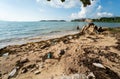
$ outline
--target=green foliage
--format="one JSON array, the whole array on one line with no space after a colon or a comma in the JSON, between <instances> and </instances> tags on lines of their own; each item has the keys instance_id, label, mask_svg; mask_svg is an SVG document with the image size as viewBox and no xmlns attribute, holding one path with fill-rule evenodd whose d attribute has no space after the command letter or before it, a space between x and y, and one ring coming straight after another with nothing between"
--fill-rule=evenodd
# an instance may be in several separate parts
<instances>
[{"instance_id":1,"label":"green foliage","mask_svg":"<svg viewBox=\"0 0 120 79\"><path fill-rule=\"evenodd\" d=\"M90 0L80 0L83 4L84 7L88 6L86 5L91 5L91 4Z\"/></svg>"},{"instance_id":2,"label":"green foliage","mask_svg":"<svg viewBox=\"0 0 120 79\"><path fill-rule=\"evenodd\" d=\"M93 19L94 22L120 22L120 17L103 17L99 19Z\"/></svg>"},{"instance_id":3,"label":"green foliage","mask_svg":"<svg viewBox=\"0 0 120 79\"><path fill-rule=\"evenodd\" d=\"M75 20L71 20L71 22L84 22L86 20L84 19L73 19Z\"/></svg>"},{"instance_id":4,"label":"green foliage","mask_svg":"<svg viewBox=\"0 0 120 79\"><path fill-rule=\"evenodd\" d=\"M91 5L91 1L89 0L80 0L83 4L84 7L88 6L86 5ZM65 2L65 0L61 0L61 2ZM48 0L46 1L50 1L52 0Z\"/></svg>"},{"instance_id":5,"label":"green foliage","mask_svg":"<svg viewBox=\"0 0 120 79\"><path fill-rule=\"evenodd\" d=\"M61 0L61 2L65 2L65 0ZM50 1L52 0L48 0L46 1Z\"/></svg>"},{"instance_id":6,"label":"green foliage","mask_svg":"<svg viewBox=\"0 0 120 79\"><path fill-rule=\"evenodd\" d=\"M95 19L90 19L94 22L120 22L120 17L101 17L103 18ZM81 19L75 19L70 21L73 22L82 22L87 21L85 20L90 18L83 18Z\"/></svg>"}]
</instances>

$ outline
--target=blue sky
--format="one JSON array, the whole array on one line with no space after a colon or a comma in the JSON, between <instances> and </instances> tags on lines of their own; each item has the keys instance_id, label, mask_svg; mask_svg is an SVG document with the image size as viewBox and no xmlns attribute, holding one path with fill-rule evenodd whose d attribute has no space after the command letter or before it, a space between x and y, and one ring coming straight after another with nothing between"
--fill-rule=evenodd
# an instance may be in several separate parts
<instances>
[{"instance_id":1,"label":"blue sky","mask_svg":"<svg viewBox=\"0 0 120 79\"><path fill-rule=\"evenodd\" d=\"M15 21L31 21L48 20L55 20L53 19L62 20L69 20L77 18L96 18L103 17L108 16L106 17L116 16L120 16L120 9L119 11L120 5L120 0L96 0L92 1L92 5L91 5L87 7L83 7L80 1L78 0L65 0L67 1L63 3L58 0L52 0L51 2L47 2L47 0L0 0L0 20Z\"/></svg>"}]
</instances>

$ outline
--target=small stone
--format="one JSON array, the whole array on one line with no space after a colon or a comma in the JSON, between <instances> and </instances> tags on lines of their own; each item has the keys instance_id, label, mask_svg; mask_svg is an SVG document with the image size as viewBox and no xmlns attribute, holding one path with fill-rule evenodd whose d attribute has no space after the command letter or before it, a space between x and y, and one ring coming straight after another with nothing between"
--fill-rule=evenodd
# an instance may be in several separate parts
<instances>
[{"instance_id":1,"label":"small stone","mask_svg":"<svg viewBox=\"0 0 120 79\"><path fill-rule=\"evenodd\" d=\"M34 68L30 70L32 71L30 72L34 72L36 69L37 68Z\"/></svg>"},{"instance_id":2,"label":"small stone","mask_svg":"<svg viewBox=\"0 0 120 79\"><path fill-rule=\"evenodd\" d=\"M39 66L40 68L44 68L44 63L40 63Z\"/></svg>"},{"instance_id":3,"label":"small stone","mask_svg":"<svg viewBox=\"0 0 120 79\"><path fill-rule=\"evenodd\" d=\"M29 64L25 67L28 69L31 69L36 67L36 64L32 63L34 64Z\"/></svg>"},{"instance_id":4,"label":"small stone","mask_svg":"<svg viewBox=\"0 0 120 79\"><path fill-rule=\"evenodd\" d=\"M70 39L72 39L72 36L67 37Z\"/></svg>"},{"instance_id":5,"label":"small stone","mask_svg":"<svg viewBox=\"0 0 120 79\"><path fill-rule=\"evenodd\" d=\"M95 76L92 71L87 77L89 79L95 79Z\"/></svg>"},{"instance_id":6,"label":"small stone","mask_svg":"<svg viewBox=\"0 0 120 79\"><path fill-rule=\"evenodd\" d=\"M60 55L64 55L65 53L65 51L64 50L60 50L59 56Z\"/></svg>"},{"instance_id":7,"label":"small stone","mask_svg":"<svg viewBox=\"0 0 120 79\"><path fill-rule=\"evenodd\" d=\"M34 74L37 74L35 75L40 74L40 71L39 70L35 71Z\"/></svg>"},{"instance_id":8,"label":"small stone","mask_svg":"<svg viewBox=\"0 0 120 79\"><path fill-rule=\"evenodd\" d=\"M39 65L37 63L36 68L37 69L39 69Z\"/></svg>"},{"instance_id":9,"label":"small stone","mask_svg":"<svg viewBox=\"0 0 120 79\"><path fill-rule=\"evenodd\" d=\"M73 76L72 74L72 79L80 79L80 75L78 74L74 74Z\"/></svg>"},{"instance_id":10,"label":"small stone","mask_svg":"<svg viewBox=\"0 0 120 79\"><path fill-rule=\"evenodd\" d=\"M28 70L25 68L23 68L21 72L22 73L26 73Z\"/></svg>"},{"instance_id":11,"label":"small stone","mask_svg":"<svg viewBox=\"0 0 120 79\"><path fill-rule=\"evenodd\" d=\"M64 39L63 42L64 44L68 44L69 42L69 40L68 39Z\"/></svg>"},{"instance_id":12,"label":"small stone","mask_svg":"<svg viewBox=\"0 0 120 79\"><path fill-rule=\"evenodd\" d=\"M25 63L29 61L28 58L25 58L20 61L21 63Z\"/></svg>"}]
</instances>

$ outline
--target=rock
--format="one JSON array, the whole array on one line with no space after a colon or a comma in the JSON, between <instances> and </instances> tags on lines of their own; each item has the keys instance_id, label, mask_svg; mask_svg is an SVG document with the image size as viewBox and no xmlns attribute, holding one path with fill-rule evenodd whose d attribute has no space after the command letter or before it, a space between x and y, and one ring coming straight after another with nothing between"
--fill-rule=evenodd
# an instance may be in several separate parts
<instances>
[{"instance_id":1,"label":"rock","mask_svg":"<svg viewBox=\"0 0 120 79\"><path fill-rule=\"evenodd\" d=\"M92 71L91 73L88 73L90 74L86 77L89 79L95 79L95 76Z\"/></svg>"},{"instance_id":2,"label":"rock","mask_svg":"<svg viewBox=\"0 0 120 79\"><path fill-rule=\"evenodd\" d=\"M93 65L100 68L104 68L105 70L105 68L102 64L98 63L93 63Z\"/></svg>"},{"instance_id":3,"label":"rock","mask_svg":"<svg viewBox=\"0 0 120 79\"><path fill-rule=\"evenodd\" d=\"M78 74L74 74L73 76L72 74L72 79L80 79L80 75Z\"/></svg>"},{"instance_id":4,"label":"rock","mask_svg":"<svg viewBox=\"0 0 120 79\"><path fill-rule=\"evenodd\" d=\"M65 52L62 48L62 51L61 49L59 55L61 56L65 54Z\"/></svg>"},{"instance_id":5,"label":"rock","mask_svg":"<svg viewBox=\"0 0 120 79\"><path fill-rule=\"evenodd\" d=\"M90 23L87 25L83 26L82 31L81 29L81 33L86 34L98 34L98 33L103 31L100 30L102 30L101 26L99 29L96 25L93 24L95 23Z\"/></svg>"},{"instance_id":6,"label":"rock","mask_svg":"<svg viewBox=\"0 0 120 79\"><path fill-rule=\"evenodd\" d=\"M68 39L64 39L62 40L64 44L66 44L70 43Z\"/></svg>"},{"instance_id":7,"label":"rock","mask_svg":"<svg viewBox=\"0 0 120 79\"><path fill-rule=\"evenodd\" d=\"M23 68L21 72L22 73L26 73L28 71L27 68Z\"/></svg>"},{"instance_id":8,"label":"rock","mask_svg":"<svg viewBox=\"0 0 120 79\"><path fill-rule=\"evenodd\" d=\"M26 66L27 69L31 69L37 66L35 65L37 64L30 64Z\"/></svg>"},{"instance_id":9,"label":"rock","mask_svg":"<svg viewBox=\"0 0 120 79\"><path fill-rule=\"evenodd\" d=\"M25 73L29 70L31 70L37 66L34 64L29 64L24 67L22 69L21 73Z\"/></svg>"},{"instance_id":10,"label":"rock","mask_svg":"<svg viewBox=\"0 0 120 79\"><path fill-rule=\"evenodd\" d=\"M23 63L19 62L21 61L20 60L16 61L16 66L20 68L23 66Z\"/></svg>"},{"instance_id":11,"label":"rock","mask_svg":"<svg viewBox=\"0 0 120 79\"><path fill-rule=\"evenodd\" d=\"M43 62L39 64L39 66L40 68L44 68L44 63Z\"/></svg>"},{"instance_id":12,"label":"rock","mask_svg":"<svg viewBox=\"0 0 120 79\"><path fill-rule=\"evenodd\" d=\"M69 36L68 39L70 40L74 37L71 36Z\"/></svg>"},{"instance_id":13,"label":"rock","mask_svg":"<svg viewBox=\"0 0 120 79\"><path fill-rule=\"evenodd\" d=\"M33 72L37 69L35 68L34 68L29 71L32 72Z\"/></svg>"},{"instance_id":14,"label":"rock","mask_svg":"<svg viewBox=\"0 0 120 79\"><path fill-rule=\"evenodd\" d=\"M39 70L35 71L34 74L37 74L35 75L40 74L40 71Z\"/></svg>"},{"instance_id":15,"label":"rock","mask_svg":"<svg viewBox=\"0 0 120 79\"><path fill-rule=\"evenodd\" d=\"M24 58L24 59L16 61L16 66L20 68L26 63L30 61L26 58Z\"/></svg>"},{"instance_id":16,"label":"rock","mask_svg":"<svg viewBox=\"0 0 120 79\"><path fill-rule=\"evenodd\" d=\"M50 46L50 44L46 44L42 46L41 45L41 49L44 49Z\"/></svg>"},{"instance_id":17,"label":"rock","mask_svg":"<svg viewBox=\"0 0 120 79\"><path fill-rule=\"evenodd\" d=\"M24 63L23 64L27 62L29 62L28 58L25 58L21 60L20 63Z\"/></svg>"},{"instance_id":18,"label":"rock","mask_svg":"<svg viewBox=\"0 0 120 79\"><path fill-rule=\"evenodd\" d=\"M39 65L37 63L36 65L36 69L39 69Z\"/></svg>"},{"instance_id":19,"label":"rock","mask_svg":"<svg viewBox=\"0 0 120 79\"><path fill-rule=\"evenodd\" d=\"M0 77L2 77L2 72L0 70Z\"/></svg>"},{"instance_id":20,"label":"rock","mask_svg":"<svg viewBox=\"0 0 120 79\"><path fill-rule=\"evenodd\" d=\"M17 72L17 68L15 68L8 74L8 78L15 76L16 72Z\"/></svg>"},{"instance_id":21,"label":"rock","mask_svg":"<svg viewBox=\"0 0 120 79\"><path fill-rule=\"evenodd\" d=\"M84 74L80 74L80 75L79 79L87 79L87 76Z\"/></svg>"},{"instance_id":22,"label":"rock","mask_svg":"<svg viewBox=\"0 0 120 79\"><path fill-rule=\"evenodd\" d=\"M103 28L101 27L99 27L98 30L98 32L103 32Z\"/></svg>"},{"instance_id":23,"label":"rock","mask_svg":"<svg viewBox=\"0 0 120 79\"><path fill-rule=\"evenodd\" d=\"M59 79L71 79L71 76L63 76Z\"/></svg>"},{"instance_id":24,"label":"rock","mask_svg":"<svg viewBox=\"0 0 120 79\"><path fill-rule=\"evenodd\" d=\"M78 25L77 28L78 31L80 29Z\"/></svg>"}]
</instances>

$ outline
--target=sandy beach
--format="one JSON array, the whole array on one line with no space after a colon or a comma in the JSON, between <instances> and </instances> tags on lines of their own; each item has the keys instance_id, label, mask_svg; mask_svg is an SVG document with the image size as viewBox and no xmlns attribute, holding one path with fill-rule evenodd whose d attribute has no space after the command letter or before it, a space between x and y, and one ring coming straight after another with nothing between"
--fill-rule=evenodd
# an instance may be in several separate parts
<instances>
[{"instance_id":1,"label":"sandy beach","mask_svg":"<svg viewBox=\"0 0 120 79\"><path fill-rule=\"evenodd\" d=\"M5 47L1 49L0 50L0 79L78 79L73 77L78 77L81 79L120 79L120 32L115 32L111 29L107 29L107 30L98 34L82 34L80 33L68 35L43 41L33 42L28 43L20 45L14 45ZM119 29L114 27L115 31Z\"/></svg>"}]
</instances>

